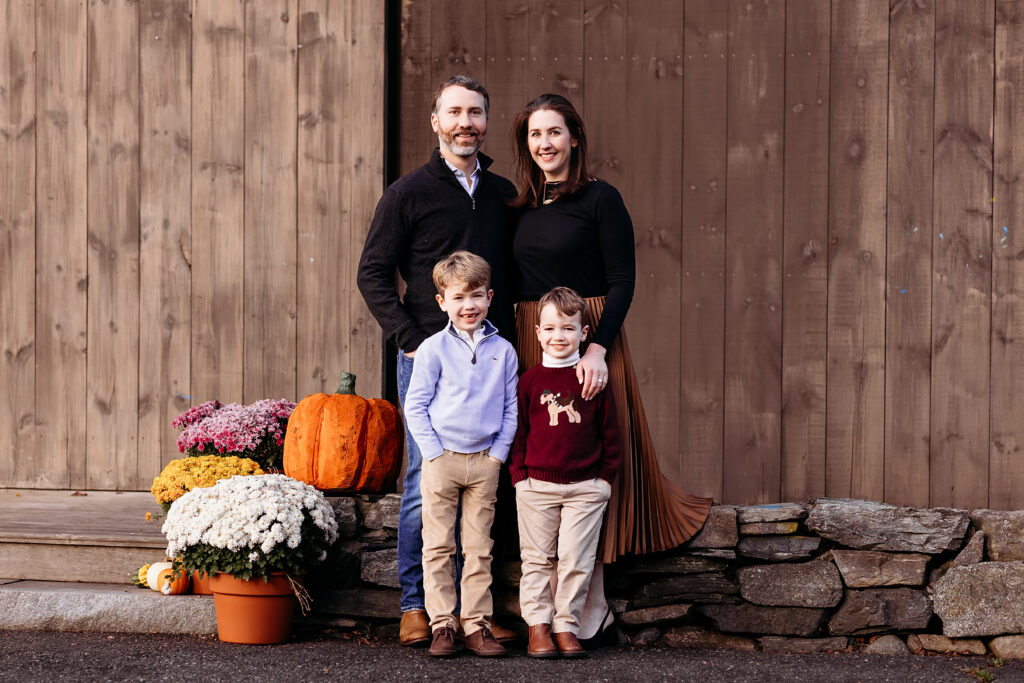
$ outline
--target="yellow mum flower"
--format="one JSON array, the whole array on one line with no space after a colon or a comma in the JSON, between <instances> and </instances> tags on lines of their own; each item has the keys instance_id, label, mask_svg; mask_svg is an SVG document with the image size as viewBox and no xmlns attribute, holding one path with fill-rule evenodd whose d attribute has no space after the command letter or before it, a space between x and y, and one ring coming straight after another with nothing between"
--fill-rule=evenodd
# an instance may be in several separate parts
<instances>
[{"instance_id":1,"label":"yellow mum flower","mask_svg":"<svg viewBox=\"0 0 1024 683\"><path fill-rule=\"evenodd\" d=\"M255 460L233 456L224 456L208 455L204 456L182 458L171 461L153 481L151 492L166 511L172 503L191 489L211 487L219 480L237 475L259 475L264 473Z\"/></svg>"}]
</instances>

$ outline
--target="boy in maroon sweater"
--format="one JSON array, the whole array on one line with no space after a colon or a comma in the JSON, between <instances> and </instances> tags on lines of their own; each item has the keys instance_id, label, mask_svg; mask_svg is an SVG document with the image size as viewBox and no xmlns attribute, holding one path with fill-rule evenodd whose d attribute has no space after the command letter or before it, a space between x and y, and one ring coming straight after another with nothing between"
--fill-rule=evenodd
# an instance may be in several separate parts
<instances>
[{"instance_id":1,"label":"boy in maroon sweater","mask_svg":"<svg viewBox=\"0 0 1024 683\"><path fill-rule=\"evenodd\" d=\"M621 465L621 444L612 394L605 390L589 401L583 401L575 367L580 358L579 347L589 330L583 323L586 302L572 289L558 286L540 298L537 333L543 352L543 362L523 374L518 384L519 427L509 455L511 479L515 486L522 559L520 598L522 616L529 627L528 655L541 658L586 656L576 637L596 556L602 521L611 491L611 485ZM557 558L557 585L552 596L551 581Z\"/></svg>"}]
</instances>

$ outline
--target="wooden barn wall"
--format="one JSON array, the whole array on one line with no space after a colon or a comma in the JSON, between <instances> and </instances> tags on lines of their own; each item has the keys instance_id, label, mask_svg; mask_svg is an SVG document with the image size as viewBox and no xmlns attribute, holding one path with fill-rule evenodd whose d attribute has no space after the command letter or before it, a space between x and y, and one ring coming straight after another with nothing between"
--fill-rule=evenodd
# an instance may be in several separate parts
<instances>
[{"instance_id":1,"label":"wooden barn wall","mask_svg":"<svg viewBox=\"0 0 1024 683\"><path fill-rule=\"evenodd\" d=\"M422 165L435 141L428 124L428 102L435 85L457 71L483 79L493 97L487 154L510 176L509 121L520 106L542 91L567 94L587 119L596 173L621 189L635 222L639 282L627 327L663 471L689 490L732 503L773 502L823 495L861 497L904 504L1024 508L1024 250L1020 178L1024 172L1024 7L1016 0L514 0L391 0L401 11L400 99L385 112L384 2L365 0L0 0L0 325L0 486L141 490L176 452L171 418L207 398L242 402L331 390L339 369L354 369L364 395L382 395L381 335L355 289L354 266L382 184L386 121L397 116L400 172Z\"/></svg>"},{"instance_id":2,"label":"wooden barn wall","mask_svg":"<svg viewBox=\"0 0 1024 683\"><path fill-rule=\"evenodd\" d=\"M340 369L356 372L363 395L381 395L381 333L356 292L354 270L372 211L383 186L384 94L384 5L371 0L0 0L0 223L0 487L146 489L165 463L178 455L171 420L190 405L211 399L246 403L263 398L292 398L335 388Z\"/></svg>"},{"instance_id":3,"label":"wooden barn wall","mask_svg":"<svg viewBox=\"0 0 1024 683\"><path fill-rule=\"evenodd\" d=\"M569 96L586 119L596 173L621 189L634 220L639 280L627 328L663 471L689 490L731 503L765 503L819 496L850 496L912 505L1024 508L1024 265L1022 177L1024 170L1024 6L1015 0L987 0L522 0L503 2L406 0L402 5L401 172L420 166L435 143L428 124L429 97L436 84L459 71L480 78L492 94L487 151L500 173L511 175L508 129L514 112L540 92Z\"/></svg>"}]
</instances>

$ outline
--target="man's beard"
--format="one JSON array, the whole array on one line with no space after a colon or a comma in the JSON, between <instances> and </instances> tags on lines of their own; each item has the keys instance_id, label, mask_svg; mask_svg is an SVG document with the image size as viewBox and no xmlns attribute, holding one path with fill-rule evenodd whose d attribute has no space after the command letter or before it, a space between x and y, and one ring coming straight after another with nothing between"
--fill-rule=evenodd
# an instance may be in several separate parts
<instances>
[{"instance_id":1,"label":"man's beard","mask_svg":"<svg viewBox=\"0 0 1024 683\"><path fill-rule=\"evenodd\" d=\"M454 130L438 132L441 143L457 156L467 157L471 156L477 152L484 137L477 132L470 128L459 128ZM455 141L456 134L475 133L476 137L470 144L460 144Z\"/></svg>"}]
</instances>

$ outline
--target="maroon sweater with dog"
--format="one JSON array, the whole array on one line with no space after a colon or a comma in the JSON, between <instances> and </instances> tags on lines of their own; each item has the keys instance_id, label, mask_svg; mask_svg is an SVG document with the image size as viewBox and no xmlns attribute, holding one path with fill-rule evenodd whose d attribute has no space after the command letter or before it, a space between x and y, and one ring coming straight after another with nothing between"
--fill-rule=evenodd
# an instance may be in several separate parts
<instances>
[{"instance_id":1,"label":"maroon sweater with dog","mask_svg":"<svg viewBox=\"0 0 1024 683\"><path fill-rule=\"evenodd\" d=\"M521 375L518 386L518 428L509 456L511 480L514 485L527 477L562 484L600 478L612 483L621 465L621 441L613 398L607 389L588 402L580 397L582 385L577 381L575 366L554 368L538 365Z\"/></svg>"}]
</instances>

